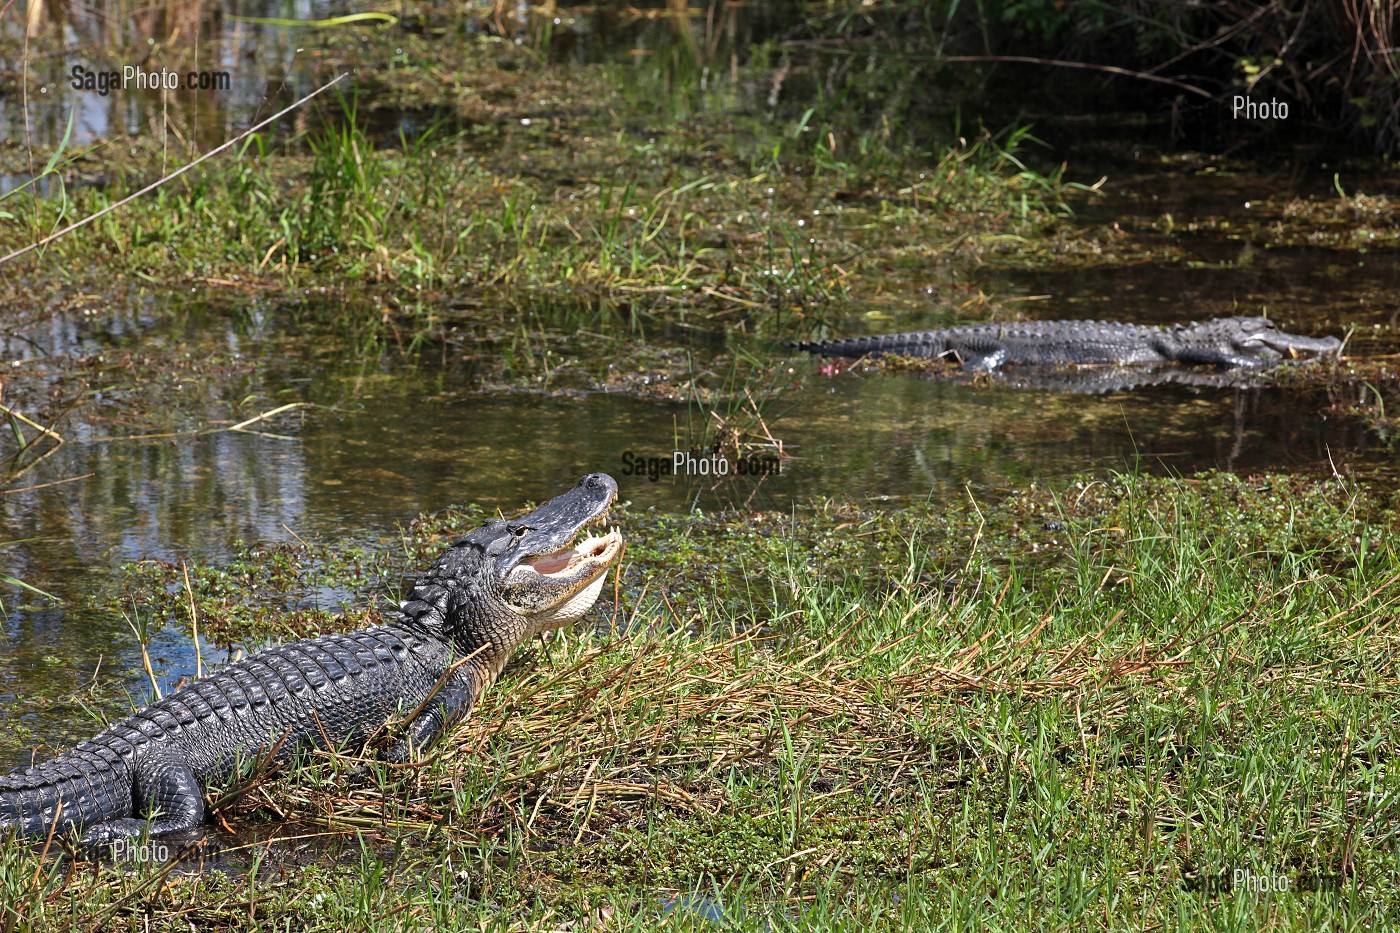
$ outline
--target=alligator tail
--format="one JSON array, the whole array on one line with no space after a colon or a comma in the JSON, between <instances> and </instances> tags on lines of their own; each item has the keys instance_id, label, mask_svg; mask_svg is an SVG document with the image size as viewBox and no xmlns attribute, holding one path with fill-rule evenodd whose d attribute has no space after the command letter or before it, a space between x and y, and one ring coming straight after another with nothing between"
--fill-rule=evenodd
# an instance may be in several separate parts
<instances>
[{"instance_id":1,"label":"alligator tail","mask_svg":"<svg viewBox=\"0 0 1400 933\"><path fill-rule=\"evenodd\" d=\"M869 355L892 354L920 357L934 357L940 355L947 346L938 332L920 331L850 338L834 339L812 342L802 342L789 344L797 349L818 355L855 358Z\"/></svg>"},{"instance_id":2,"label":"alligator tail","mask_svg":"<svg viewBox=\"0 0 1400 933\"><path fill-rule=\"evenodd\" d=\"M123 763L114 763L101 756L75 749L37 767L0 777L0 832L14 828L20 835L41 836L54 832L58 836L66 835L74 828L131 814L133 797L130 773Z\"/></svg>"}]
</instances>

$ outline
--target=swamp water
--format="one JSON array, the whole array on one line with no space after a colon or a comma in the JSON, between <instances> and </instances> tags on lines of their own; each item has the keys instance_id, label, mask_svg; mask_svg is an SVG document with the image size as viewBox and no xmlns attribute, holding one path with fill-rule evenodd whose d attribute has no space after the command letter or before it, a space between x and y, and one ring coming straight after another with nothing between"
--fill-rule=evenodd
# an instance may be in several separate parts
<instances>
[{"instance_id":1,"label":"swamp water","mask_svg":"<svg viewBox=\"0 0 1400 933\"><path fill-rule=\"evenodd\" d=\"M159 390L210 393L180 425L130 423L104 440L95 428L73 431L65 445L12 482L0 502L7 572L60 598L56 604L11 587L5 595L7 649L0 663L0 691L29 742L59 746L92 733L80 701L117 713L125 702L107 689L88 694L94 672L122 671L133 702L139 705L149 689L129 622L114 611L125 563L148 559L222 565L241 542L270 543L317 539L384 547L415 514L471 502L507 511L550 497L590 470L611 472L632 508L791 510L822 496L896 506L926 500L963 504L1032 482L1050 482L1086 470L1143 470L1187 475L1198 470L1340 472L1387 480L1394 475L1393 453L1356 419L1330 416L1324 391L1299 389L1164 385L1104 394L1068 394L890 373L823 373L823 363L757 344L752 351L788 358L780 394L763 407L767 428L784 446L780 474L712 481L680 476L648 477L641 466L646 457L669 462L688 421L705 424L705 414L682 401L605 391L473 391L471 364L429 354L414 364L294 360L284 355L277 322L261 316L194 313L160 325L137 318L83 319L30 337L47 355L121 353L146 342L217 348L236 361L236 374L213 382L207 373ZM193 671L188 635L177 626L160 627L151 650L167 683ZM1055 305L1098 308L1109 300L1095 287L1124 296L1122 271L1076 275L1074 292L1056 290ZM1181 273L1136 271L1131 296L1144 306L1181 296ZM294 401L311 403L231 432L229 410L243 395L266 399L263 412ZM353 595L327 588L311 604L334 608ZM1292 284L1297 309L1311 304L1306 287ZM1241 271L1242 291L1257 287L1258 270ZM28 756L16 749L2 764L21 764ZM1209 269L1214 290L1229 276Z\"/></svg>"}]
</instances>

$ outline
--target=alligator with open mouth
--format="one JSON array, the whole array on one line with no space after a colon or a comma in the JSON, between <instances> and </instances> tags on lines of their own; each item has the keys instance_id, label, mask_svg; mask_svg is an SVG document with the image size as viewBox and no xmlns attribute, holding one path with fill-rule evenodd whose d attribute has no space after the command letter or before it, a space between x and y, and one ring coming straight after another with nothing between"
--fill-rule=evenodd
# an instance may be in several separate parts
<instances>
[{"instance_id":1,"label":"alligator with open mouth","mask_svg":"<svg viewBox=\"0 0 1400 933\"><path fill-rule=\"evenodd\" d=\"M1316 338L1285 333L1266 318L1234 316L1166 327L1111 322L1070 320L980 324L896 334L796 343L795 347L818 355L848 357L889 354L951 360L970 372L992 372L1005 365L1045 367L1082 364L1144 365L1177 363L1235 368L1258 368L1290 357L1337 355L1343 343L1335 337Z\"/></svg>"},{"instance_id":2,"label":"alligator with open mouth","mask_svg":"<svg viewBox=\"0 0 1400 933\"><path fill-rule=\"evenodd\" d=\"M156 835L196 828L205 817L203 786L228 779L241 761L286 762L310 750L359 747L392 721L403 727L382 754L390 761L406 761L464 719L484 690L497 678L514 649L530 636L580 619L598 598L608 568L622 552L622 537L615 529L571 545L584 526L602 519L618 493L613 478L591 473L570 490L517 519L489 521L451 545L421 577L384 624L290 643L261 652L192 682L43 764L0 777L0 827L28 835L81 833L81 843L91 846L146 832Z\"/></svg>"}]
</instances>

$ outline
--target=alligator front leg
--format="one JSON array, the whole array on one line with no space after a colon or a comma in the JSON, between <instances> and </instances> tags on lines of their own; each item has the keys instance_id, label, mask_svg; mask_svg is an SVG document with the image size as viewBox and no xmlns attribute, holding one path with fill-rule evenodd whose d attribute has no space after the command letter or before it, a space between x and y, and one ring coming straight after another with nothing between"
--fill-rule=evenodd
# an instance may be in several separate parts
<instances>
[{"instance_id":1,"label":"alligator front leg","mask_svg":"<svg viewBox=\"0 0 1400 933\"><path fill-rule=\"evenodd\" d=\"M1268 351L1268 355L1247 355L1230 349L1211 347L1186 347L1177 355L1177 362L1187 364L1217 366L1231 368L1259 368L1271 365L1278 361L1278 354Z\"/></svg>"},{"instance_id":2,"label":"alligator front leg","mask_svg":"<svg viewBox=\"0 0 1400 933\"><path fill-rule=\"evenodd\" d=\"M1008 348L1002 341L988 337L970 337L960 341L942 354L945 357L950 357L960 363L963 372L991 372L999 368L1008 359Z\"/></svg>"},{"instance_id":3,"label":"alligator front leg","mask_svg":"<svg viewBox=\"0 0 1400 933\"><path fill-rule=\"evenodd\" d=\"M1255 368L1270 365L1279 358L1279 354L1263 346L1254 354L1244 352L1228 341L1203 342L1184 339L1173 332L1164 332L1153 336L1149 342L1151 349L1165 361L1188 365L1217 366L1227 368Z\"/></svg>"},{"instance_id":4,"label":"alligator front leg","mask_svg":"<svg viewBox=\"0 0 1400 933\"><path fill-rule=\"evenodd\" d=\"M188 763L173 753L145 757L135 766L133 799L135 816L144 818L121 818L104 821L89 827L80 837L84 846L101 846L122 838L138 836L147 831L153 836L197 828L203 821L205 809L202 789L195 773Z\"/></svg>"},{"instance_id":5,"label":"alligator front leg","mask_svg":"<svg viewBox=\"0 0 1400 933\"><path fill-rule=\"evenodd\" d=\"M383 757L390 762L400 763L412 760L442 735L449 732L466 717L475 701L477 680L475 671L466 665L453 673L437 693L428 700L409 723L404 733L390 745Z\"/></svg>"}]
</instances>

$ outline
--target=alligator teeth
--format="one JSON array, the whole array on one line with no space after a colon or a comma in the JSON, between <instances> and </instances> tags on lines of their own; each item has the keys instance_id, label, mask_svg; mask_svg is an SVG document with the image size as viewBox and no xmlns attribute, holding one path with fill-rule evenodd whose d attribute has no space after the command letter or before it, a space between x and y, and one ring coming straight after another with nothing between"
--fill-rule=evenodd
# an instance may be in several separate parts
<instances>
[{"instance_id":1,"label":"alligator teeth","mask_svg":"<svg viewBox=\"0 0 1400 933\"><path fill-rule=\"evenodd\" d=\"M550 554L538 556L527 561L525 565L542 575L555 574L571 570L582 562L595 562L610 563L616 552L621 547L622 537L616 529L610 529L604 536L591 536L573 546Z\"/></svg>"}]
</instances>

